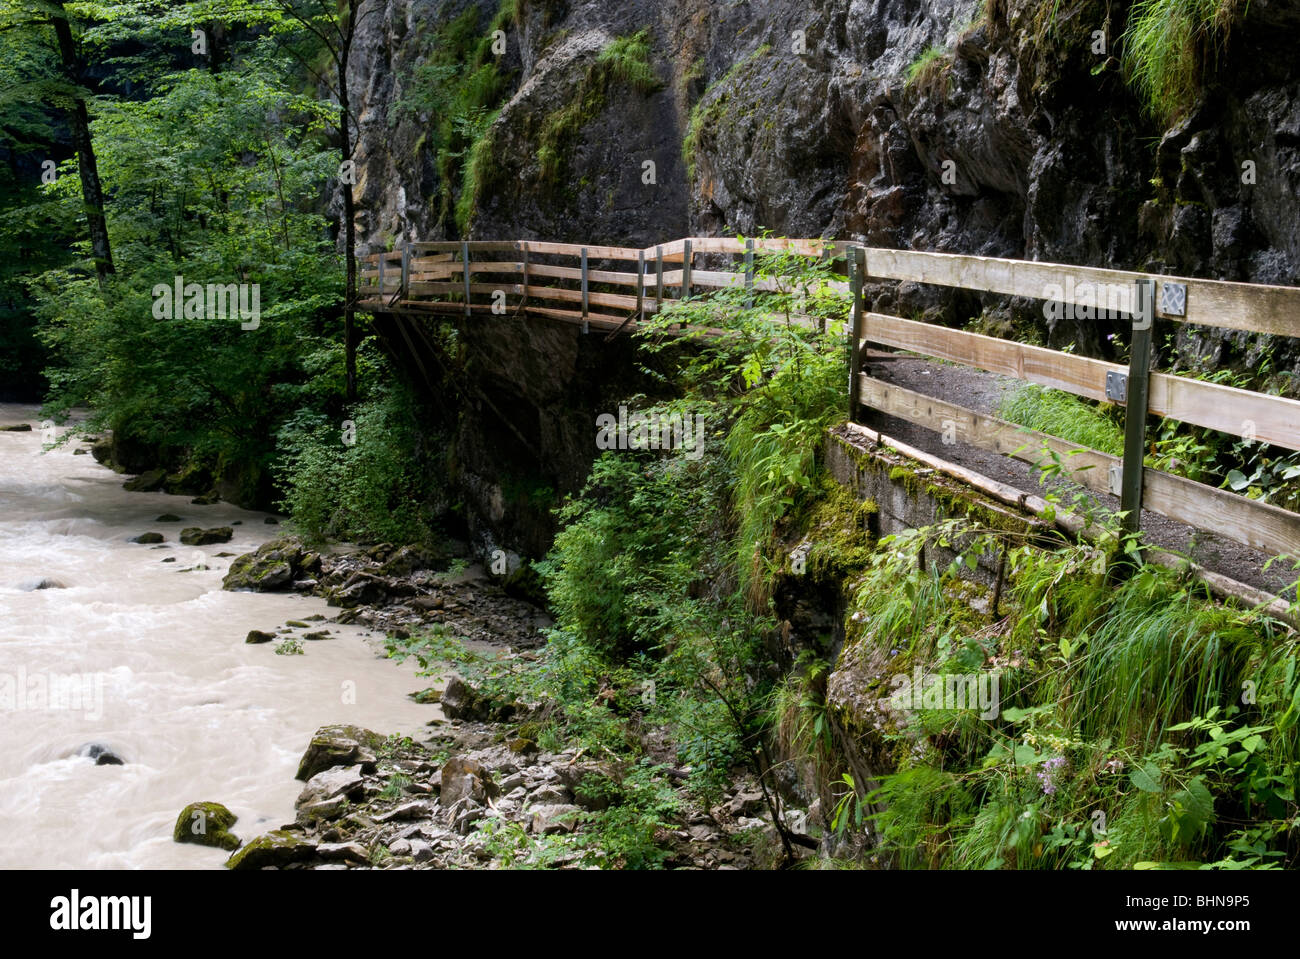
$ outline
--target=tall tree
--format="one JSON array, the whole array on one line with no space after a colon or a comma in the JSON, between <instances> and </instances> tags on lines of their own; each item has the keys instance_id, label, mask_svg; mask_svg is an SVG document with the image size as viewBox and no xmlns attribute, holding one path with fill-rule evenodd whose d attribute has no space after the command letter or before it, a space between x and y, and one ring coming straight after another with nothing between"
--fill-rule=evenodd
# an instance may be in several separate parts
<instances>
[{"instance_id":1,"label":"tall tree","mask_svg":"<svg viewBox=\"0 0 1300 959\"><path fill-rule=\"evenodd\" d=\"M372 0L193 0L184 14L192 24L219 22L267 27L270 37L277 39L330 94L338 105L336 127L339 137L340 169L336 180L340 187L343 213L340 226L343 238L346 276L345 283L344 321L346 396L349 403L357 398L356 354L358 342L355 305L357 300L355 176L350 175L355 163L357 122L352 110L348 81L351 53L360 22L377 10ZM329 76L314 67L314 57L292 41L291 34L304 34L328 54L330 65Z\"/></svg>"},{"instance_id":2,"label":"tall tree","mask_svg":"<svg viewBox=\"0 0 1300 959\"><path fill-rule=\"evenodd\" d=\"M7 0L0 8L0 29L24 29L39 32L50 27L53 32L62 73L60 79L33 78L26 84L32 93L39 91L65 109L77 158L83 203L90 235L92 255L101 285L115 271L105 213L104 198L91 131L87 101L91 94L85 83L86 70L72 18L64 0ZM5 90L6 97L12 97L16 91Z\"/></svg>"}]
</instances>

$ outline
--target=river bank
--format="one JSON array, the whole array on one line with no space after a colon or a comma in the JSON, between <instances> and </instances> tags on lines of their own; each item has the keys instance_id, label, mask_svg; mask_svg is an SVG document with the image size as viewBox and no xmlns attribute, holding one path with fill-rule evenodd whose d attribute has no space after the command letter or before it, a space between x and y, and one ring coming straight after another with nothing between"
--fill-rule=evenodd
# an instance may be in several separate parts
<instances>
[{"instance_id":1,"label":"river bank","mask_svg":"<svg viewBox=\"0 0 1300 959\"><path fill-rule=\"evenodd\" d=\"M412 666L387 661L381 641L363 625L331 625L336 642L314 643L306 656L277 656L243 643L249 630L333 612L323 599L303 595L238 593L221 590L232 557L257 547L280 531L262 514L221 503L199 507L188 497L125 491L122 476L102 467L75 442L46 451L36 406L0 405L0 425L31 425L31 430L0 432L0 678L50 681L69 676L86 679L100 693L80 709L59 709L27 696L0 708L0 868L221 868L226 856L218 850L175 844L171 835L178 809L197 798L216 794L241 818L234 832L248 839L293 815L299 785L292 780L304 745L320 725L341 720L399 733L418 732L429 719L428 709L406 697L425 686ZM202 561L177 540L182 529L228 527L230 542L202 547ZM123 762L99 765L84 751L99 744ZM163 543L128 542L146 531L160 534ZM180 522L157 523L166 514L178 515Z\"/></svg>"}]
</instances>

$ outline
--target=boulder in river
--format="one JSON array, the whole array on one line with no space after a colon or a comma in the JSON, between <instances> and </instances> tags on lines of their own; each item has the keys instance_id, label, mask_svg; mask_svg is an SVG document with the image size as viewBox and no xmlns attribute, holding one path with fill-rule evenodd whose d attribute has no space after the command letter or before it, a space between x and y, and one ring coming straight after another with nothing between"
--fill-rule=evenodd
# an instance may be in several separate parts
<instances>
[{"instance_id":1,"label":"boulder in river","mask_svg":"<svg viewBox=\"0 0 1300 959\"><path fill-rule=\"evenodd\" d=\"M128 542L142 544L155 544L164 542L164 538L161 533L153 532L146 532L130 538L129 537Z\"/></svg>"},{"instance_id":2,"label":"boulder in river","mask_svg":"<svg viewBox=\"0 0 1300 959\"><path fill-rule=\"evenodd\" d=\"M129 491L148 492L158 491L162 488L166 477L165 471L160 469L147 471L123 483L123 488Z\"/></svg>"},{"instance_id":3,"label":"boulder in river","mask_svg":"<svg viewBox=\"0 0 1300 959\"><path fill-rule=\"evenodd\" d=\"M229 542L233 537L233 529L227 526L207 529L192 527L183 529L180 535L181 544L193 546L201 546Z\"/></svg>"},{"instance_id":4,"label":"boulder in river","mask_svg":"<svg viewBox=\"0 0 1300 959\"><path fill-rule=\"evenodd\" d=\"M88 743L78 749L77 754L94 760L95 765L124 765L124 760L108 747L99 743Z\"/></svg>"},{"instance_id":5,"label":"boulder in river","mask_svg":"<svg viewBox=\"0 0 1300 959\"><path fill-rule=\"evenodd\" d=\"M250 630L245 641L246 644L260 644L272 642L275 638L273 634L259 630Z\"/></svg>"},{"instance_id":6,"label":"boulder in river","mask_svg":"<svg viewBox=\"0 0 1300 959\"><path fill-rule=\"evenodd\" d=\"M283 829L270 832L256 838L234 853L226 863L227 868L241 870L256 870L268 867L280 867L314 858L317 846L302 833L291 830Z\"/></svg>"},{"instance_id":7,"label":"boulder in river","mask_svg":"<svg viewBox=\"0 0 1300 959\"><path fill-rule=\"evenodd\" d=\"M20 590L27 591L33 591L49 589L62 589L67 588L66 584L61 581L52 578L45 577L27 581L18 586Z\"/></svg>"},{"instance_id":8,"label":"boulder in river","mask_svg":"<svg viewBox=\"0 0 1300 959\"><path fill-rule=\"evenodd\" d=\"M383 743L383 737L378 734L354 725L332 725L319 728L312 738L307 750L302 758L296 778L302 781L309 781L320 772L338 766L347 766L356 764L371 765L377 761L374 752Z\"/></svg>"},{"instance_id":9,"label":"boulder in river","mask_svg":"<svg viewBox=\"0 0 1300 959\"><path fill-rule=\"evenodd\" d=\"M215 488L207 492L190 500L191 505L214 505L220 501L220 494Z\"/></svg>"},{"instance_id":10,"label":"boulder in river","mask_svg":"<svg viewBox=\"0 0 1300 959\"><path fill-rule=\"evenodd\" d=\"M155 519L155 522L166 522L168 523L181 521L181 517L171 513L163 513Z\"/></svg>"},{"instance_id":11,"label":"boulder in river","mask_svg":"<svg viewBox=\"0 0 1300 959\"><path fill-rule=\"evenodd\" d=\"M21 424L4 425L0 427L0 432L28 432L32 431L32 426L28 423L19 423Z\"/></svg>"},{"instance_id":12,"label":"boulder in river","mask_svg":"<svg viewBox=\"0 0 1300 959\"><path fill-rule=\"evenodd\" d=\"M223 580L223 588L229 590L248 590L262 592L289 590L300 573L309 572L312 564L319 569L319 557L305 551L300 541L292 537L285 536L274 539L264 544L255 551L238 557L231 563L230 568Z\"/></svg>"},{"instance_id":13,"label":"boulder in river","mask_svg":"<svg viewBox=\"0 0 1300 959\"><path fill-rule=\"evenodd\" d=\"M189 804L182 810L174 827L173 840L179 843L191 843L219 848L232 851L240 847L240 840L228 831L238 819L226 806L217 803L204 801Z\"/></svg>"}]
</instances>

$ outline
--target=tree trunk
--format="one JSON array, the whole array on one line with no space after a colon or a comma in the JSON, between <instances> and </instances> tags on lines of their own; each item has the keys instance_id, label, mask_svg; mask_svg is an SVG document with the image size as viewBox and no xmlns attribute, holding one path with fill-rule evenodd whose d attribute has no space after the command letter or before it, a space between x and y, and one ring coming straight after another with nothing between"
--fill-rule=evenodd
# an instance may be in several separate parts
<instances>
[{"instance_id":1,"label":"tree trunk","mask_svg":"<svg viewBox=\"0 0 1300 959\"><path fill-rule=\"evenodd\" d=\"M84 98L78 95L69 116L74 144L77 152L79 172L96 270L102 287L107 276L115 272L104 210L104 201L89 124L88 112ZM53 0L54 13L52 21L58 43L63 68L70 82L80 87L82 76L80 61L69 21L62 0Z\"/></svg>"}]
</instances>

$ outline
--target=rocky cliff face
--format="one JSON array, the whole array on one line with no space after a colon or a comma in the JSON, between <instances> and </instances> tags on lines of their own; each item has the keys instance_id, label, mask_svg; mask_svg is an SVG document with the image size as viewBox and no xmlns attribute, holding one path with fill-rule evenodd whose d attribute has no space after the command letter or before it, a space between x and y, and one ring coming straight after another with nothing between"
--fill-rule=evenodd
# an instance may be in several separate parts
<instances>
[{"instance_id":1,"label":"rocky cliff face","mask_svg":"<svg viewBox=\"0 0 1300 959\"><path fill-rule=\"evenodd\" d=\"M438 169L428 133L439 117L397 110L418 81L415 71L446 40L438 28L471 10L482 32L500 12L496 0L372 0L378 11L365 22L354 62L364 176L358 187L362 237L372 250L406 238L536 238L650 245L656 241L731 230L858 239L876 245L1021 257L1284 284L1300 282L1300 69L1287 46L1300 24L1300 8L1286 0L1255 0L1220 45L1197 105L1169 129L1146 116L1120 69L1117 51L1129 4L1094 0L1057 4L1025 0L639 0L516 0L496 63L504 82L499 111L474 155L475 177L448 181ZM954 293L905 287L879 291L876 307L963 322L984 312L991 323L1034 317L1035 303L1007 304ZM1266 338L1180 330L1174 358L1251 368L1269 345ZM515 350L482 362L481 371L501 385L521 381L517 358L536 353L555 332L518 328ZM1048 330L1049 341L1104 356L1106 327L1091 321ZM652 84L611 63L611 48L645 30ZM468 218L458 225L445 211L469 191ZM592 410L568 409L589 424ZM533 402L520 391L514 409Z\"/></svg>"}]
</instances>

